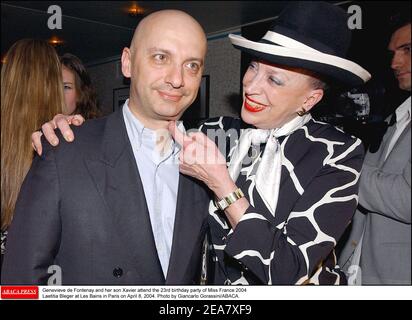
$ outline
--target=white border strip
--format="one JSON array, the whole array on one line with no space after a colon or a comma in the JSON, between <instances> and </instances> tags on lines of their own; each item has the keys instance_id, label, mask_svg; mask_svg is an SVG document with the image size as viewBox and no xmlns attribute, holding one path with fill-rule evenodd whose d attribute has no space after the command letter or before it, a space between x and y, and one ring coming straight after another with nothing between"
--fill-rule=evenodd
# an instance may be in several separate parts
<instances>
[{"instance_id":1,"label":"white border strip","mask_svg":"<svg viewBox=\"0 0 412 320\"><path fill-rule=\"evenodd\" d=\"M215 304L217 300L230 300L230 304L238 304L235 300L350 300L409 300L412 295L412 287L407 285L403 286L240 286L145 286L38 286L39 300L171 300L175 301L182 300L214 300L205 304Z\"/></svg>"}]
</instances>

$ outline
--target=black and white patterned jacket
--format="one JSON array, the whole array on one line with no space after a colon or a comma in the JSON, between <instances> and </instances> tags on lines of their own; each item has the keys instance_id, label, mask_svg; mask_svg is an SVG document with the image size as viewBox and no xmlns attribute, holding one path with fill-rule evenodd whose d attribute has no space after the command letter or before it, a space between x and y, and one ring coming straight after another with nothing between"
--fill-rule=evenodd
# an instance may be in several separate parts
<instances>
[{"instance_id":1,"label":"black and white patterned jacket","mask_svg":"<svg viewBox=\"0 0 412 320\"><path fill-rule=\"evenodd\" d=\"M280 137L282 156L282 170L277 208L274 217L268 210L254 187L255 166L259 160L243 166L236 183L242 190L249 201L250 206L233 231L224 214L211 205L209 210L210 240L213 245L213 262L208 266L209 282L219 284L346 284L346 278L337 265L334 249L337 242L350 222L357 205L358 182L364 154L364 150L360 140L350 136L332 126L312 119L305 125L287 137ZM239 136L243 121L227 117L220 117L204 123L201 129L206 134L218 129L225 133L227 163L238 141L233 142L233 133ZM257 158L261 157L263 151L258 151Z\"/></svg>"}]
</instances>

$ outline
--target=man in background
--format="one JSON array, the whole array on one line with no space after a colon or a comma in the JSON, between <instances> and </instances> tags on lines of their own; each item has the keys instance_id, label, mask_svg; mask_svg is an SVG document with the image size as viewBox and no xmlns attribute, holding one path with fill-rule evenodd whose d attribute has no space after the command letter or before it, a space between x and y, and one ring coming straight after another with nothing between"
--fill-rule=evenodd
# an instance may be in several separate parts
<instances>
[{"instance_id":1,"label":"man in background","mask_svg":"<svg viewBox=\"0 0 412 320\"><path fill-rule=\"evenodd\" d=\"M393 33L388 48L392 56L391 67L398 82L399 88L409 92L409 97L396 110L394 114L387 119L389 125L381 144L376 153L367 152L360 177L359 200L359 206L354 218L350 236L340 256L340 265L348 271L348 283L367 284L411 284L411 126L410 122L411 118L411 26L410 19L400 24Z\"/></svg>"}]
</instances>

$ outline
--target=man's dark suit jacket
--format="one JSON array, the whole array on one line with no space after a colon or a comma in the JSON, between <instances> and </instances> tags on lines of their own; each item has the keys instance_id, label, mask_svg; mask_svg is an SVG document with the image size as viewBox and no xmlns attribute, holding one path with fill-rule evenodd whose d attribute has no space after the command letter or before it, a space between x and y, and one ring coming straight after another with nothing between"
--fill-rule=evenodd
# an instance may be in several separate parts
<instances>
[{"instance_id":1,"label":"man's dark suit jacket","mask_svg":"<svg viewBox=\"0 0 412 320\"><path fill-rule=\"evenodd\" d=\"M163 274L156 249L142 183L125 126L121 109L105 118L87 121L83 126L74 129L75 141L67 144L60 136L60 145L55 148L43 141L44 148L43 155L35 158L24 182L17 202L14 219L9 231L2 273L2 284L46 284L54 269L53 264L62 268L62 285L134 285L193 284L199 282L201 263L201 248L207 225L206 220L209 195L201 184L180 174L174 233L169 267L166 279Z\"/></svg>"}]
</instances>

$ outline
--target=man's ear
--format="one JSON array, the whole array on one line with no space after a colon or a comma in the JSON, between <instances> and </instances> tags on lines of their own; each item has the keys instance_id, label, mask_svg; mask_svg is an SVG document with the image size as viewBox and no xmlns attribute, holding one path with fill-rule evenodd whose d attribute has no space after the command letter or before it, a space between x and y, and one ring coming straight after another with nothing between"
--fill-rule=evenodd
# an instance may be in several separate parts
<instances>
[{"instance_id":1,"label":"man's ear","mask_svg":"<svg viewBox=\"0 0 412 320\"><path fill-rule=\"evenodd\" d=\"M124 48L122 54L121 58L122 70L123 75L127 78L131 78L131 52L129 48Z\"/></svg>"},{"instance_id":2,"label":"man's ear","mask_svg":"<svg viewBox=\"0 0 412 320\"><path fill-rule=\"evenodd\" d=\"M316 89L311 91L310 95L309 95L304 103L303 108L307 111L311 110L323 97L324 93L324 90L322 89Z\"/></svg>"}]
</instances>

